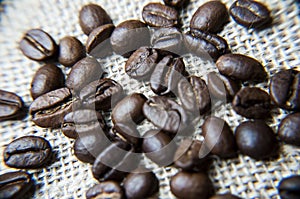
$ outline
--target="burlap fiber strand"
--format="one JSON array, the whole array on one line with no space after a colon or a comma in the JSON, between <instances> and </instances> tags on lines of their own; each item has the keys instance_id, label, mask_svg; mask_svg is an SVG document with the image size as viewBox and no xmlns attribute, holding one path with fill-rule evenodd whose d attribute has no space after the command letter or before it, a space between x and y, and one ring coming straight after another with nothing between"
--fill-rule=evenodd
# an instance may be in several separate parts
<instances>
[{"instance_id":1,"label":"burlap fiber strand","mask_svg":"<svg viewBox=\"0 0 300 199\"><path fill-rule=\"evenodd\" d=\"M142 19L141 12L143 6L152 0L76 0L72 1L56 0L6 0L1 3L0 12L0 88L17 93L23 98L28 107L32 101L29 91L32 78L35 72L42 64L30 60L23 56L18 47L18 42L26 30L33 28L41 28L51 34L57 42L63 37L68 35L77 36L84 44L87 38L82 32L78 22L78 12L83 5L92 2L99 4L108 12L116 25L127 19ZM232 19L220 34L227 40L230 45L232 52L245 54L257 59L265 66L270 76L282 68L300 68L300 20L299 15L300 9L295 0L261 0L272 10L273 24L270 28L260 31L249 30L235 23ZM53 130L46 129L35 126L28 115L23 121L6 121L0 123L0 173L13 170L4 165L2 153L5 146L15 138L26 135L35 135L44 137L49 140L57 155L57 160L47 168L29 171L37 182L38 186L33 198L54 198L58 199L75 198L85 198L85 191L97 182L92 176L89 164L81 163L74 157L72 149L73 141L65 137L59 129ZM214 183L217 193L223 193L230 192L244 198L279 198L276 187L282 178L293 174L300 174L300 149L295 147L283 145L279 159L275 161L256 161L248 157L240 155L235 159L225 160L216 160L210 172L210 176ZM118 55L114 55L106 59L99 60L109 77L113 78L123 85L127 93L137 91L142 92L147 96L154 95L147 84L143 84L129 78L124 72L125 59ZM146 159L147 167L152 168L160 180L160 191L157 197L165 199L176 198L170 193L169 182L170 177L178 171L173 168L159 168ZM189 73L205 77L208 72L217 70L212 64L206 63L194 56L188 54L183 57ZM229 104L219 109L225 119L233 129L245 119L235 113ZM196 9L206 1L202 0L192 0L187 8L180 14L184 24L183 29L187 30L192 15ZM279 123L286 113L282 110L277 109L272 112L273 120L267 121L276 132ZM229 0L223 1L229 9L233 1ZM267 82L257 85L267 90ZM199 128L197 134L202 133ZM66 73L69 71L62 67ZM146 129L146 125L140 129Z\"/></svg>"}]
</instances>

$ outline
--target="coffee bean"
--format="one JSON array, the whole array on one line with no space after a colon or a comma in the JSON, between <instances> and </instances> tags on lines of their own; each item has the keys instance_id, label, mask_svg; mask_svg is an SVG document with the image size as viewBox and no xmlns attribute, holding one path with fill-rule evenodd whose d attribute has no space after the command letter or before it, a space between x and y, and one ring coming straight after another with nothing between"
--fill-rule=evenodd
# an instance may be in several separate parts
<instances>
[{"instance_id":1,"label":"coffee bean","mask_svg":"<svg viewBox=\"0 0 300 199\"><path fill-rule=\"evenodd\" d=\"M30 92L33 99L35 99L40 96L48 92L64 87L65 81L65 77L61 69L56 66L57 65L51 64L46 64L37 70L32 80L31 85Z\"/></svg>"},{"instance_id":2,"label":"coffee bean","mask_svg":"<svg viewBox=\"0 0 300 199\"><path fill-rule=\"evenodd\" d=\"M193 29L198 29L206 32L215 33L220 32L223 28L225 24L229 21L229 15L226 6L220 1L210 1L205 3L197 9L192 18L190 22L190 28Z\"/></svg>"},{"instance_id":3,"label":"coffee bean","mask_svg":"<svg viewBox=\"0 0 300 199\"><path fill-rule=\"evenodd\" d=\"M235 95L235 96L232 103L233 109L239 114L247 118L259 119L263 119L269 116L270 116L270 110L271 106L270 101L270 97L268 93L263 90L259 88L253 87L246 87L242 89Z\"/></svg>"},{"instance_id":4,"label":"coffee bean","mask_svg":"<svg viewBox=\"0 0 300 199\"><path fill-rule=\"evenodd\" d=\"M31 179L31 175L24 171L16 171L14 172L8 172L1 175L0 176L0 198L5 199L21 199L33 188L34 184L33 180Z\"/></svg>"},{"instance_id":5,"label":"coffee bean","mask_svg":"<svg viewBox=\"0 0 300 199\"><path fill-rule=\"evenodd\" d=\"M300 113L294 113L287 116L281 121L278 131L279 138L283 141L288 144L297 145L295 146L300 146Z\"/></svg>"},{"instance_id":6,"label":"coffee bean","mask_svg":"<svg viewBox=\"0 0 300 199\"><path fill-rule=\"evenodd\" d=\"M282 70L277 73L271 78L270 85L270 95L273 102L278 106L285 109L290 110L300 110L300 72L295 70Z\"/></svg>"},{"instance_id":7,"label":"coffee bean","mask_svg":"<svg viewBox=\"0 0 300 199\"><path fill-rule=\"evenodd\" d=\"M158 27L168 27L177 26L179 25L178 18L178 11L175 9L171 7L158 3L149 3L143 8L142 12L142 16L144 20L149 26Z\"/></svg>"},{"instance_id":8,"label":"coffee bean","mask_svg":"<svg viewBox=\"0 0 300 199\"><path fill-rule=\"evenodd\" d=\"M79 14L79 23L83 31L86 35L89 35L93 30L94 29L102 25L107 24L111 24L112 22L111 18L110 17L107 13L101 6L94 4L88 4L84 6L83 6L80 11Z\"/></svg>"},{"instance_id":9,"label":"coffee bean","mask_svg":"<svg viewBox=\"0 0 300 199\"><path fill-rule=\"evenodd\" d=\"M121 23L116 27L111 36L110 41L113 49L116 53L124 56L125 57L129 57L132 53L134 51L139 48L143 46L149 46L150 42L150 34L149 30L146 25L142 22L138 20L128 20Z\"/></svg>"},{"instance_id":10,"label":"coffee bean","mask_svg":"<svg viewBox=\"0 0 300 199\"><path fill-rule=\"evenodd\" d=\"M105 181L107 182L102 182L99 184L97 184L90 188L86 193L86 199L97 199L95 198L102 199L100 198L104 199L108 198L113 199L124 199L125 195L124 196L124 192L120 185L116 182L112 181Z\"/></svg>"},{"instance_id":11,"label":"coffee bean","mask_svg":"<svg viewBox=\"0 0 300 199\"><path fill-rule=\"evenodd\" d=\"M123 183L124 188L127 199L143 199L148 198L152 196L159 191L159 182L157 178L153 172L149 172L135 173L139 171L135 171L134 173L129 174L126 178Z\"/></svg>"},{"instance_id":12,"label":"coffee bean","mask_svg":"<svg viewBox=\"0 0 300 199\"><path fill-rule=\"evenodd\" d=\"M282 179L279 184L278 187L279 194L281 198L282 199L298 199L300 196L300 175L293 175Z\"/></svg>"},{"instance_id":13,"label":"coffee bean","mask_svg":"<svg viewBox=\"0 0 300 199\"><path fill-rule=\"evenodd\" d=\"M259 28L271 22L271 19L270 12L266 6L259 2L251 0L236 0L232 5L229 10L232 17L237 23L244 26L248 28Z\"/></svg>"},{"instance_id":14,"label":"coffee bean","mask_svg":"<svg viewBox=\"0 0 300 199\"><path fill-rule=\"evenodd\" d=\"M278 142L274 133L272 129L266 124L262 121L256 120L258 121L247 121L242 123L236 128L235 133L236 142L241 153L245 155L247 155L257 160L266 159L274 156L277 155L278 149Z\"/></svg>"},{"instance_id":15,"label":"coffee bean","mask_svg":"<svg viewBox=\"0 0 300 199\"><path fill-rule=\"evenodd\" d=\"M155 49L146 47L141 47L132 54L127 61L125 65L125 72L132 78L140 80L147 80L151 74L154 69L159 57L158 53Z\"/></svg>"},{"instance_id":16,"label":"coffee bean","mask_svg":"<svg viewBox=\"0 0 300 199\"><path fill-rule=\"evenodd\" d=\"M120 141L126 142L131 144L136 148L134 149L139 149L141 145L142 139L141 137L140 139L140 134L138 130L137 131L136 126L130 123L125 124L123 123L116 123L112 128L110 132L109 130L110 137L115 141Z\"/></svg>"},{"instance_id":17,"label":"coffee bean","mask_svg":"<svg viewBox=\"0 0 300 199\"><path fill-rule=\"evenodd\" d=\"M20 42L20 48L23 54L30 59L38 61L44 61L49 59L55 56L57 51L57 45L54 40L49 34L44 31L40 29L32 29L28 31L24 34L24 35Z\"/></svg>"},{"instance_id":18,"label":"coffee bean","mask_svg":"<svg viewBox=\"0 0 300 199\"><path fill-rule=\"evenodd\" d=\"M190 0L164 0L164 3L169 6L174 7L178 9L182 8L186 6L188 5L186 4L188 4Z\"/></svg>"},{"instance_id":19,"label":"coffee bean","mask_svg":"<svg viewBox=\"0 0 300 199\"><path fill-rule=\"evenodd\" d=\"M209 198L210 199L242 199L240 197L233 195L229 193L225 194L221 194L215 195Z\"/></svg>"},{"instance_id":20,"label":"coffee bean","mask_svg":"<svg viewBox=\"0 0 300 199\"><path fill-rule=\"evenodd\" d=\"M61 64L65 66L70 67L72 66L78 61L86 56L85 49L83 45L77 38L69 36L66 36L60 40L59 47L59 52L58 59Z\"/></svg>"},{"instance_id":21,"label":"coffee bean","mask_svg":"<svg viewBox=\"0 0 300 199\"><path fill-rule=\"evenodd\" d=\"M222 56L217 60L216 65L220 73L227 76L231 77L231 78L243 81L251 81L260 82L265 80L267 76L266 72L263 66L256 60L250 57L244 55L238 54L227 54Z\"/></svg>"},{"instance_id":22,"label":"coffee bean","mask_svg":"<svg viewBox=\"0 0 300 199\"><path fill-rule=\"evenodd\" d=\"M15 168L24 168L30 169L43 167L48 161L51 158L52 154L52 149L50 143L45 139L41 137L35 136L26 136L16 139L7 145L5 149L3 154L4 158L4 161L7 166Z\"/></svg>"},{"instance_id":23,"label":"coffee bean","mask_svg":"<svg viewBox=\"0 0 300 199\"><path fill-rule=\"evenodd\" d=\"M22 98L16 94L8 91L2 90L0 90L0 121L12 119L16 119L22 115L23 113L24 115L24 104Z\"/></svg>"},{"instance_id":24,"label":"coffee bean","mask_svg":"<svg viewBox=\"0 0 300 199\"><path fill-rule=\"evenodd\" d=\"M171 178L170 184L171 192L178 198L191 199L208 198L213 195L214 191L213 185L211 181L207 175L202 173L190 173L182 171L181 171Z\"/></svg>"},{"instance_id":25,"label":"coffee bean","mask_svg":"<svg viewBox=\"0 0 300 199\"><path fill-rule=\"evenodd\" d=\"M92 82L85 86L80 92L79 97L84 107L92 108L93 109L106 111L112 108L123 96L124 95L122 86L117 82L111 79L107 78L103 78Z\"/></svg>"}]
</instances>

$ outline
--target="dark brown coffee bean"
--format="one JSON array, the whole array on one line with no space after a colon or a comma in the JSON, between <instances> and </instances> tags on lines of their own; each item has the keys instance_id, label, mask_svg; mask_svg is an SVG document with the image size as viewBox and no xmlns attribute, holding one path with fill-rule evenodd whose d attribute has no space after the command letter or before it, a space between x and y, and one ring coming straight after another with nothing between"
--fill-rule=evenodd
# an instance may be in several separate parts
<instances>
[{"instance_id":1,"label":"dark brown coffee bean","mask_svg":"<svg viewBox=\"0 0 300 199\"><path fill-rule=\"evenodd\" d=\"M107 13L101 6L94 4L88 4L84 6L83 6L80 11L79 14L79 23L83 31L86 35L89 35L93 30L94 29L102 25L107 24L111 24L112 22L111 18L110 17Z\"/></svg>"},{"instance_id":2,"label":"dark brown coffee bean","mask_svg":"<svg viewBox=\"0 0 300 199\"><path fill-rule=\"evenodd\" d=\"M64 87L65 81L65 77L61 69L56 66L57 65L51 64L46 64L37 70L32 80L31 85L30 92L33 99L35 99L40 96L48 92Z\"/></svg>"},{"instance_id":3,"label":"dark brown coffee bean","mask_svg":"<svg viewBox=\"0 0 300 199\"><path fill-rule=\"evenodd\" d=\"M124 199L124 192L120 185L116 182L112 181L105 181L107 182L102 182L99 184L97 184L90 188L86 193L86 199L97 199L95 198L102 199Z\"/></svg>"},{"instance_id":4,"label":"dark brown coffee bean","mask_svg":"<svg viewBox=\"0 0 300 199\"><path fill-rule=\"evenodd\" d=\"M25 136L17 139L8 144L4 151L3 155L4 157L4 161L7 166L15 168L25 168L30 169L43 167L48 161L51 158L52 154L52 148L49 142L45 139L41 137L35 136Z\"/></svg>"},{"instance_id":5,"label":"dark brown coffee bean","mask_svg":"<svg viewBox=\"0 0 300 199\"><path fill-rule=\"evenodd\" d=\"M209 198L210 199L243 199L239 197L231 194L229 193L225 194L221 194L215 195Z\"/></svg>"},{"instance_id":6,"label":"dark brown coffee bean","mask_svg":"<svg viewBox=\"0 0 300 199\"><path fill-rule=\"evenodd\" d=\"M267 7L263 4L259 2L251 0L236 0L232 5L229 10L232 17L237 23L242 25L248 28L258 28L271 22L271 19L270 12Z\"/></svg>"},{"instance_id":7,"label":"dark brown coffee bean","mask_svg":"<svg viewBox=\"0 0 300 199\"><path fill-rule=\"evenodd\" d=\"M193 29L198 29L206 32L215 33L220 32L223 28L225 24L229 21L229 15L226 6L220 1L210 1L205 3L197 9L192 18L190 22L190 28Z\"/></svg>"},{"instance_id":8,"label":"dark brown coffee bean","mask_svg":"<svg viewBox=\"0 0 300 199\"><path fill-rule=\"evenodd\" d=\"M142 16L144 20L149 26L158 27L167 27L178 26L178 11L175 9L171 7L158 3L149 3L143 8L142 12Z\"/></svg>"},{"instance_id":9,"label":"dark brown coffee bean","mask_svg":"<svg viewBox=\"0 0 300 199\"><path fill-rule=\"evenodd\" d=\"M278 106L285 109L290 110L300 110L300 72L295 70L282 70L274 75L271 79L270 84L270 95L273 102Z\"/></svg>"},{"instance_id":10,"label":"dark brown coffee bean","mask_svg":"<svg viewBox=\"0 0 300 199\"><path fill-rule=\"evenodd\" d=\"M279 194L281 198L282 199L298 199L300 196L300 175L294 175L282 179L279 184L278 187Z\"/></svg>"},{"instance_id":11,"label":"dark brown coffee bean","mask_svg":"<svg viewBox=\"0 0 300 199\"><path fill-rule=\"evenodd\" d=\"M78 61L86 56L85 49L83 45L77 38L69 36L67 36L60 40L59 47L59 52L58 59L61 64L65 66L70 67L72 66Z\"/></svg>"},{"instance_id":12,"label":"dark brown coffee bean","mask_svg":"<svg viewBox=\"0 0 300 199\"><path fill-rule=\"evenodd\" d=\"M140 136L140 134L135 125L134 125L130 123L125 124L123 123L116 123L109 132L111 138L115 141L120 141L126 142L131 144L136 148L134 149L139 149L141 145L142 139Z\"/></svg>"},{"instance_id":13,"label":"dark brown coffee bean","mask_svg":"<svg viewBox=\"0 0 300 199\"><path fill-rule=\"evenodd\" d=\"M116 27L111 36L110 41L113 49L116 53L124 56L125 57L129 57L133 51L143 46L149 46L150 42L150 34L149 30L146 25L142 22L138 20L128 20L121 23Z\"/></svg>"},{"instance_id":14,"label":"dark brown coffee bean","mask_svg":"<svg viewBox=\"0 0 300 199\"><path fill-rule=\"evenodd\" d=\"M1 175L0 176L0 198L5 199L21 199L33 188L34 184L33 180L31 179L31 175L24 171L16 171L14 172L8 172Z\"/></svg>"},{"instance_id":15,"label":"dark brown coffee bean","mask_svg":"<svg viewBox=\"0 0 300 199\"><path fill-rule=\"evenodd\" d=\"M190 0L164 0L164 3L169 6L177 8L177 9L187 6L187 4L188 4Z\"/></svg>"},{"instance_id":16,"label":"dark brown coffee bean","mask_svg":"<svg viewBox=\"0 0 300 199\"><path fill-rule=\"evenodd\" d=\"M81 101L83 106L86 107L98 110L101 110L106 111L112 108L123 96L124 95L122 86L120 84L113 80L108 78L104 78L92 82L85 86L81 91L79 95Z\"/></svg>"},{"instance_id":17,"label":"dark brown coffee bean","mask_svg":"<svg viewBox=\"0 0 300 199\"><path fill-rule=\"evenodd\" d=\"M236 127L235 134L236 142L241 153L245 155L247 155L257 160L270 158L276 155L277 155L278 149L278 142L274 133L272 129L262 121L256 120L258 121L249 121L241 123L237 128Z\"/></svg>"},{"instance_id":18,"label":"dark brown coffee bean","mask_svg":"<svg viewBox=\"0 0 300 199\"><path fill-rule=\"evenodd\" d=\"M269 116L270 114L270 110L271 106L270 101L270 97L268 93L263 90L259 88L253 87L246 87L242 89L235 95L235 96L232 102L233 109L239 114L247 118L259 119L263 119Z\"/></svg>"},{"instance_id":19,"label":"dark brown coffee bean","mask_svg":"<svg viewBox=\"0 0 300 199\"><path fill-rule=\"evenodd\" d=\"M155 49L146 47L141 47L132 54L127 61L125 65L125 72L132 78L140 80L147 80L151 74L154 69L159 57L158 53Z\"/></svg>"},{"instance_id":20,"label":"dark brown coffee bean","mask_svg":"<svg viewBox=\"0 0 300 199\"><path fill-rule=\"evenodd\" d=\"M2 90L0 90L0 121L12 119L15 119L22 115L24 112L24 104L22 98L16 94L8 91Z\"/></svg>"},{"instance_id":21,"label":"dark brown coffee bean","mask_svg":"<svg viewBox=\"0 0 300 199\"><path fill-rule=\"evenodd\" d=\"M296 113L286 116L281 122L278 131L279 138L283 141L288 144L297 145L295 146L300 146L300 113Z\"/></svg>"},{"instance_id":22,"label":"dark brown coffee bean","mask_svg":"<svg viewBox=\"0 0 300 199\"><path fill-rule=\"evenodd\" d=\"M267 74L263 66L256 60L250 57L244 55L238 54L227 54L222 56L217 60L216 65L220 73L227 76L231 77L231 78L243 81L251 81L260 82L265 80L267 76Z\"/></svg>"},{"instance_id":23,"label":"dark brown coffee bean","mask_svg":"<svg viewBox=\"0 0 300 199\"><path fill-rule=\"evenodd\" d=\"M191 199L208 198L214 194L214 189L213 185L211 181L207 175L202 173L190 173L182 171L181 171L171 178L170 184L171 192L178 198L187 199Z\"/></svg>"},{"instance_id":24,"label":"dark brown coffee bean","mask_svg":"<svg viewBox=\"0 0 300 199\"><path fill-rule=\"evenodd\" d=\"M30 59L38 61L44 61L49 59L55 56L57 51L57 45L53 39L49 34L44 31L40 29L31 29L25 33L21 41L20 42L20 48L23 54Z\"/></svg>"}]
</instances>

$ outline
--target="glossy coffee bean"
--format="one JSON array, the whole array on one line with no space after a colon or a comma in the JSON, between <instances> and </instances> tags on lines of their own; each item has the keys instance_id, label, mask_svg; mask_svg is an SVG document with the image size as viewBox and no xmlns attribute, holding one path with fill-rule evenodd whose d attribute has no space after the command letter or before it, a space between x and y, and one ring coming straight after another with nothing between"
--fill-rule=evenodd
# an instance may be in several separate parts
<instances>
[{"instance_id":1,"label":"glossy coffee bean","mask_svg":"<svg viewBox=\"0 0 300 199\"><path fill-rule=\"evenodd\" d=\"M7 199L21 199L33 188L34 184L33 180L31 179L31 175L24 171L16 171L12 172L8 172L0 175L0 198Z\"/></svg>"},{"instance_id":2,"label":"glossy coffee bean","mask_svg":"<svg viewBox=\"0 0 300 199\"><path fill-rule=\"evenodd\" d=\"M210 1L205 3L198 8L192 17L192 18L190 22L190 28L193 29L198 29L206 32L215 33L220 32L223 28L225 24L229 21L229 15L226 6L220 1L219 1L213 0L215 1Z\"/></svg>"},{"instance_id":3,"label":"glossy coffee bean","mask_svg":"<svg viewBox=\"0 0 300 199\"><path fill-rule=\"evenodd\" d=\"M282 199L298 199L300 196L300 176L298 175L294 175L282 179L279 184L278 187L279 194L281 198Z\"/></svg>"},{"instance_id":4,"label":"glossy coffee bean","mask_svg":"<svg viewBox=\"0 0 300 199\"><path fill-rule=\"evenodd\" d=\"M123 123L116 123L109 132L110 138L115 141L121 141L126 142L131 144L136 148L134 149L139 149L141 145L142 139L139 132L136 127L136 126L130 123L125 124Z\"/></svg>"},{"instance_id":5,"label":"glossy coffee bean","mask_svg":"<svg viewBox=\"0 0 300 199\"><path fill-rule=\"evenodd\" d=\"M215 195L209 198L210 199L242 199L240 197L233 195L229 193L225 194L221 194Z\"/></svg>"},{"instance_id":6,"label":"glossy coffee bean","mask_svg":"<svg viewBox=\"0 0 300 199\"><path fill-rule=\"evenodd\" d=\"M16 119L24 113L24 103L21 97L14 93L8 91L2 90L0 90L0 121L12 119Z\"/></svg>"},{"instance_id":7,"label":"glossy coffee bean","mask_svg":"<svg viewBox=\"0 0 300 199\"><path fill-rule=\"evenodd\" d=\"M201 173L190 173L182 171L181 171L171 178L170 184L171 192L178 198L187 199L191 199L208 198L213 195L214 191L213 185L207 174Z\"/></svg>"},{"instance_id":8,"label":"glossy coffee bean","mask_svg":"<svg viewBox=\"0 0 300 199\"><path fill-rule=\"evenodd\" d=\"M104 182L99 183L101 184L97 184L90 188L86 193L86 199L94 199L99 198L99 199L103 198L120 199L124 199L124 192L122 188L117 182L111 181L106 181Z\"/></svg>"},{"instance_id":9,"label":"glossy coffee bean","mask_svg":"<svg viewBox=\"0 0 300 199\"><path fill-rule=\"evenodd\" d=\"M83 45L76 37L66 36L60 40L59 46L58 61L63 65L69 67L73 66L76 62L80 60L86 56L85 49Z\"/></svg>"},{"instance_id":10,"label":"glossy coffee bean","mask_svg":"<svg viewBox=\"0 0 300 199\"><path fill-rule=\"evenodd\" d=\"M143 8L142 12L142 16L144 20L149 26L158 27L167 27L178 26L178 11L175 9L171 7L158 3L149 3Z\"/></svg>"},{"instance_id":11,"label":"glossy coffee bean","mask_svg":"<svg viewBox=\"0 0 300 199\"><path fill-rule=\"evenodd\" d=\"M61 69L56 66L57 65L51 64L46 64L37 70L32 80L31 84L30 93L33 99L35 99L40 96L48 92L64 87L65 81L65 77Z\"/></svg>"},{"instance_id":12,"label":"glossy coffee bean","mask_svg":"<svg viewBox=\"0 0 300 199\"><path fill-rule=\"evenodd\" d=\"M23 54L30 59L38 61L44 61L54 57L56 55L57 51L57 45L54 40L49 34L44 31L40 29L32 29L28 31L24 34L24 35L20 42L19 46Z\"/></svg>"},{"instance_id":13,"label":"glossy coffee bean","mask_svg":"<svg viewBox=\"0 0 300 199\"><path fill-rule=\"evenodd\" d=\"M164 0L164 3L169 6L174 7L178 9L179 9L186 6L189 2L189 0Z\"/></svg>"},{"instance_id":14,"label":"glossy coffee bean","mask_svg":"<svg viewBox=\"0 0 300 199\"><path fill-rule=\"evenodd\" d=\"M93 30L94 29L102 25L107 24L111 24L112 22L111 18L110 17L107 13L100 5L92 4L88 4L84 6L83 6L80 11L79 14L79 23L81 27L81 28L86 35L89 35Z\"/></svg>"},{"instance_id":15,"label":"glossy coffee bean","mask_svg":"<svg viewBox=\"0 0 300 199\"><path fill-rule=\"evenodd\" d=\"M236 142L241 153L245 155L247 155L253 158L258 160L270 158L276 155L277 155L278 149L278 142L274 133L272 129L266 124L262 121L257 120L255 121L249 121L241 123L237 128L236 127L235 134Z\"/></svg>"},{"instance_id":16,"label":"glossy coffee bean","mask_svg":"<svg viewBox=\"0 0 300 199\"><path fill-rule=\"evenodd\" d=\"M283 141L288 144L297 145L295 146L300 146L300 113L294 113L287 116L281 121L278 131L279 138Z\"/></svg>"},{"instance_id":17,"label":"glossy coffee bean","mask_svg":"<svg viewBox=\"0 0 300 199\"><path fill-rule=\"evenodd\" d=\"M35 136L25 136L17 139L16 139L7 145L5 149L3 154L4 158L4 161L7 166L15 168L25 168L30 169L43 167L51 158L52 154L52 148L49 142L45 139L41 137Z\"/></svg>"},{"instance_id":18,"label":"glossy coffee bean","mask_svg":"<svg viewBox=\"0 0 300 199\"><path fill-rule=\"evenodd\" d=\"M260 82L265 80L267 75L265 70L263 66L256 60L250 57L244 55L238 54L227 54L222 56L217 60L216 65L220 73L229 77L235 79L243 81L251 81Z\"/></svg>"},{"instance_id":19,"label":"glossy coffee bean","mask_svg":"<svg viewBox=\"0 0 300 199\"><path fill-rule=\"evenodd\" d=\"M263 4L259 2L251 0L236 0L232 5L229 10L232 17L237 23L242 25L248 28L259 28L271 22L271 19L270 12L267 7Z\"/></svg>"},{"instance_id":20,"label":"glossy coffee bean","mask_svg":"<svg viewBox=\"0 0 300 199\"><path fill-rule=\"evenodd\" d=\"M300 72L295 70L289 69L291 70L284 70L280 71L274 75L271 79L270 84L270 95L273 102L278 106L285 109L290 110L300 110Z\"/></svg>"},{"instance_id":21,"label":"glossy coffee bean","mask_svg":"<svg viewBox=\"0 0 300 199\"><path fill-rule=\"evenodd\" d=\"M245 87L240 90L235 96L232 102L233 109L239 114L247 118L259 119L263 119L269 116L270 114L270 110L271 106L270 101L270 97L268 93L263 90L259 88L253 87Z\"/></svg>"}]
</instances>

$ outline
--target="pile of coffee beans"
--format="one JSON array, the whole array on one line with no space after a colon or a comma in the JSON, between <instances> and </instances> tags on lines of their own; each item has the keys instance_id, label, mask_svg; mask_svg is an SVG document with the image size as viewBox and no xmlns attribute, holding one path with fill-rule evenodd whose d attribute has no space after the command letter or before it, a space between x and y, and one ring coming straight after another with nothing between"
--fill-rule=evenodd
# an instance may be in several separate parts
<instances>
[{"instance_id":1,"label":"pile of coffee beans","mask_svg":"<svg viewBox=\"0 0 300 199\"><path fill-rule=\"evenodd\" d=\"M153 162L161 167L172 166L178 168L178 172L170 180L170 190L177 198L208 198L212 199L229 198L240 198L231 194L215 195L213 184L207 173L216 156L223 159L235 158L239 153L257 160L275 160L280 150L280 142L300 146L300 95L300 71L293 69L284 69L270 77L269 93L254 85L269 79L264 66L257 60L242 54L232 53L226 40L217 34L225 28L231 17L238 23L248 28L259 30L272 22L270 12L266 6L258 2L250 0L236 0L227 11L226 5L217 0L209 1L200 6L191 18L189 29L185 34L181 32L180 10L184 9L190 0L164 0L164 4L160 3L148 3L141 12L144 22L139 20L127 20L115 26L108 13L100 5L90 4L83 6L79 12L79 23L83 31L88 37L85 46L74 36L64 36L57 45L51 35L40 29L32 29L26 32L20 42L20 49L27 58L47 63L37 70L32 80L30 92L33 100L28 110L35 125L45 128L61 128L62 133L70 139L75 139L73 147L74 155L81 161L92 165L91 170L94 177L100 182L86 191L86 198L116 198L141 199L151 197L159 192L159 181L156 175L141 164L144 155ZM23 136L9 143L4 150L4 163L9 167L23 169L34 169L48 166L51 162L53 154L52 147L45 138L34 136ZM132 92L128 96L122 86L123 82L107 77L103 68L97 60L109 56L114 53L128 58L124 70L128 76L146 84L153 91L153 95L147 98L144 93ZM21 198L35 186L30 175L23 170L0 175L0 198ZM21 98L12 92L0 90L0 120L19 119L26 111ZM207 75L207 81L196 75L187 72L182 53L191 53L203 59L210 59L214 61L220 73L212 72ZM242 123L234 131L223 119L213 116L213 111L219 104L215 102L231 103L234 112L250 120ZM281 198L300 198L300 186L299 175L282 180L278 188ZM291 112L281 123L276 134L263 120L271 117L270 110L278 107ZM194 139L195 128L201 117L205 120L201 127L203 140ZM151 123L153 128L141 133L137 128L146 121ZM66 78L58 64L71 68ZM111 122L102 115L109 115Z\"/></svg>"}]
</instances>

